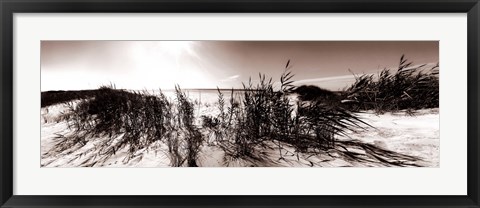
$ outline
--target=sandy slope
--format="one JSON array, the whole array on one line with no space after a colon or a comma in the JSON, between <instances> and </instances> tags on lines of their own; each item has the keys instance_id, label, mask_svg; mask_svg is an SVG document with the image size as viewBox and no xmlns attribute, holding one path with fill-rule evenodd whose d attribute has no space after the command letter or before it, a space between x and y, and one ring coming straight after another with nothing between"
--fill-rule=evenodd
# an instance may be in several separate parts
<instances>
[{"instance_id":1,"label":"sandy slope","mask_svg":"<svg viewBox=\"0 0 480 208\"><path fill-rule=\"evenodd\" d=\"M347 136L338 137L339 143L339 148L318 154L312 153L296 153L293 148L283 143L280 151L276 143L267 144L267 149L258 149L256 159L241 159L229 157L218 146L204 144L197 162L199 166L209 167L226 166L264 166L309 167L361 167L396 166L391 164L379 162L383 160L396 162L394 164L434 167L439 167L439 116L438 109L420 110L415 116L408 116L403 113L378 115L368 112L359 114L362 119L374 127L356 132L349 132ZM49 154L49 150L61 139L62 135L68 135L70 131L62 117L68 108L63 104L42 108L41 123L42 121L41 150L42 156L41 163L42 167L76 167L89 165L107 167L169 167L169 160L166 145L160 142L137 152L131 157L127 157L126 150L118 150L114 156L105 158L95 152L95 146L102 138L91 139L86 145L71 150L67 150L57 155ZM370 147L377 147L385 150L389 150L418 158L413 160L397 155L388 156L375 154L377 150ZM213 114L214 104L202 106L197 108L200 115ZM349 141L359 141L354 143Z\"/></svg>"},{"instance_id":2,"label":"sandy slope","mask_svg":"<svg viewBox=\"0 0 480 208\"><path fill-rule=\"evenodd\" d=\"M374 127L374 130L366 131L356 134L351 135L352 138L361 140L365 142L372 143L393 151L423 158L426 160L423 164L436 167L439 166L439 146L440 142L439 127L439 116L438 109L430 109L428 110L422 110L413 116L407 116L403 113L395 114L390 113L382 115L377 115L370 113L365 113L361 114L365 121Z\"/></svg>"}]
</instances>

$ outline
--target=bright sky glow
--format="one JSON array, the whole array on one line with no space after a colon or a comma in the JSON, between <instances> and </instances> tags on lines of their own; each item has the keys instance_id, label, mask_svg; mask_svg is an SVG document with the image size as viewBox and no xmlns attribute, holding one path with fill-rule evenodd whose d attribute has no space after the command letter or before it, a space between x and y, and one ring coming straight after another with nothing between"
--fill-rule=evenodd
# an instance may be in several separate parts
<instances>
[{"instance_id":1,"label":"bright sky glow","mask_svg":"<svg viewBox=\"0 0 480 208\"><path fill-rule=\"evenodd\" d=\"M298 84L313 84L326 88L334 90L342 89L353 81L353 76L347 69L351 69L355 73L375 73L385 67L396 67L402 54L416 63L438 63L438 42L434 41L403 42L387 41L368 42L296 41L42 41L41 52L41 83L42 91L55 90L67 90L94 89L106 84L113 83L119 88L139 90L144 89L173 89L177 83L183 88L240 88L242 82L247 82L250 76L254 80L258 80L258 73L263 73L277 81L284 70L286 62L291 59L290 66Z\"/></svg>"}]
</instances>

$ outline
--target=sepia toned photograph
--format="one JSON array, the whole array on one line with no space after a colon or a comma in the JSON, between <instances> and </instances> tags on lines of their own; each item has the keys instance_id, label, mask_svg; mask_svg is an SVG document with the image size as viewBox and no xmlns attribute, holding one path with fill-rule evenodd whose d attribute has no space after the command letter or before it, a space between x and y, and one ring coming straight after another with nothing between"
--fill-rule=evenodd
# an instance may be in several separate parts
<instances>
[{"instance_id":1,"label":"sepia toned photograph","mask_svg":"<svg viewBox=\"0 0 480 208\"><path fill-rule=\"evenodd\" d=\"M439 41L41 41L41 108L40 112L41 144L40 166L45 168L88 167L136 167L141 168L172 167L296 167L306 168L375 167L439 167L440 142L439 131L440 114L439 103Z\"/></svg>"}]
</instances>

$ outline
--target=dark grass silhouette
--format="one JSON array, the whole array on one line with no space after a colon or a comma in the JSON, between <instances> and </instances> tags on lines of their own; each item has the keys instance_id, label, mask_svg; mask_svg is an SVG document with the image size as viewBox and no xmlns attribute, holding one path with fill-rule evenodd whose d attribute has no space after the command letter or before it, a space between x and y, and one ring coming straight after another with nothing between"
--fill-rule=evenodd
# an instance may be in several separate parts
<instances>
[{"instance_id":1,"label":"dark grass silhouette","mask_svg":"<svg viewBox=\"0 0 480 208\"><path fill-rule=\"evenodd\" d=\"M69 115L66 117L69 129L74 132L68 136L59 135L59 141L48 153L49 155L70 153L83 147L92 139L98 140L95 148L97 154L92 155L90 159L85 160L84 166L92 166L99 162L104 162L119 150L126 148L128 153L123 161L129 161L137 152L145 149L156 142L164 141L168 146L169 150L168 154L171 162L171 166L183 166L186 160L187 166L196 166L196 158L202 141L200 133L193 125L193 105L178 86L176 93L178 102L175 104L168 100L161 92L159 96L150 95L146 92L130 92L123 90L114 89L108 86L103 86L98 89L93 98L80 100L76 105L69 103Z\"/></svg>"},{"instance_id":2,"label":"dark grass silhouette","mask_svg":"<svg viewBox=\"0 0 480 208\"><path fill-rule=\"evenodd\" d=\"M189 167L196 167L198 166L196 162L200 148L203 142L202 136L200 132L197 128L194 123L194 110L193 103L189 101L189 100L184 92L183 93L178 85L175 89L177 98L177 110L178 114L177 118L180 129L182 129L184 136L182 137L185 141L186 147L186 154L185 159Z\"/></svg>"},{"instance_id":3,"label":"dark grass silhouette","mask_svg":"<svg viewBox=\"0 0 480 208\"><path fill-rule=\"evenodd\" d=\"M253 84L251 80L242 86L244 94L239 103L233 99L233 89L229 107L225 110L225 101L220 90L218 100L220 113L214 117L203 116L203 126L214 135L228 156L235 158L251 158L255 157L253 153L258 146L265 146L267 142L272 142L277 144L279 148L279 159L283 159L282 154L282 144L289 144L294 146L298 152L305 152L311 149L325 150L335 148L335 135L344 135L346 131L359 128L363 129L369 126L353 113L331 102L325 102L331 99L321 98L311 99L294 103L286 96L293 92L300 92L299 88L295 88L292 84L293 75L288 70L288 63L285 71L280 79L280 89L275 92L272 79L268 79L263 75L259 75L259 83ZM331 95L327 90L325 94Z\"/></svg>"},{"instance_id":4,"label":"dark grass silhouette","mask_svg":"<svg viewBox=\"0 0 480 208\"><path fill-rule=\"evenodd\" d=\"M355 76L356 80L343 94L344 99L352 101L348 106L353 110L373 110L378 113L393 112L401 110L406 110L409 112L414 113L415 110L427 108L439 108L439 77L438 64L426 69L426 65L412 66L413 63L408 61L402 54L398 68L392 74L391 70L383 69L376 77L373 75L365 75Z\"/></svg>"}]
</instances>

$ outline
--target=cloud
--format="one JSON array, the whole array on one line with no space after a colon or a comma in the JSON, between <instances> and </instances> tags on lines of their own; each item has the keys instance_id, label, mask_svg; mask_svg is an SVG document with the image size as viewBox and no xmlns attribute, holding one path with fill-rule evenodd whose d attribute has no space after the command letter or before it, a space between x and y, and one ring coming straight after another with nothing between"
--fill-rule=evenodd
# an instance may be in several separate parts
<instances>
[{"instance_id":1,"label":"cloud","mask_svg":"<svg viewBox=\"0 0 480 208\"><path fill-rule=\"evenodd\" d=\"M241 76L239 75L234 75L229 77L228 77L219 81L223 82L231 82L236 80Z\"/></svg>"},{"instance_id":2,"label":"cloud","mask_svg":"<svg viewBox=\"0 0 480 208\"><path fill-rule=\"evenodd\" d=\"M360 76L365 74L372 75L377 78L378 73L383 69L378 69L376 70L370 70L366 72L360 73L355 73L355 75L352 74L336 76L316 78L299 80L294 82L295 85L317 85L331 90L335 90L342 89L349 86L355 82L355 76ZM429 63L422 65L414 65L405 69L410 69L419 67L426 70L430 69L436 65L436 63ZM390 68L391 72L395 73L397 69L393 67L394 68Z\"/></svg>"}]
</instances>

